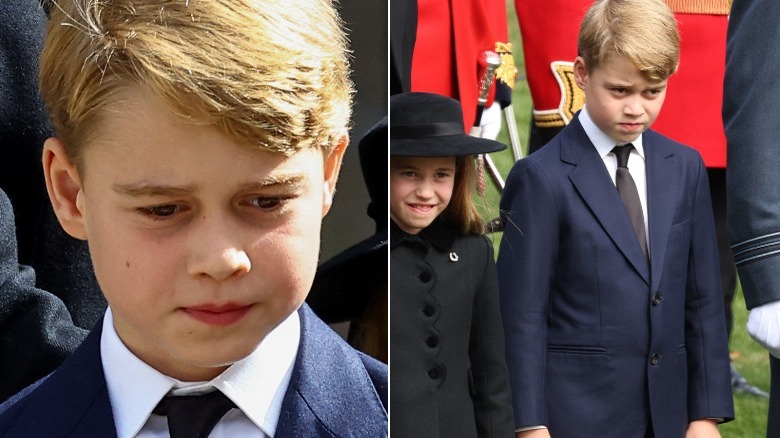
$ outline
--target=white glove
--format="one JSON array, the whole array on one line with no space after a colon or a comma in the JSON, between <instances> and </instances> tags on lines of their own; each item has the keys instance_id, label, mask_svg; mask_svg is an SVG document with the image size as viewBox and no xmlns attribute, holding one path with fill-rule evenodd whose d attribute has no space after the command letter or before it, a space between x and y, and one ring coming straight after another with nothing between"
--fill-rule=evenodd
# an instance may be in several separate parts
<instances>
[{"instance_id":1,"label":"white glove","mask_svg":"<svg viewBox=\"0 0 780 438\"><path fill-rule=\"evenodd\" d=\"M775 357L780 358L780 299L754 308L749 313L748 320L746 325L747 331L752 338Z\"/></svg>"},{"instance_id":2,"label":"white glove","mask_svg":"<svg viewBox=\"0 0 780 438\"><path fill-rule=\"evenodd\" d=\"M502 120L501 116L502 110L499 102L495 102L489 107L484 108L480 122L481 132L480 137L488 139L495 140L500 132L502 127Z\"/></svg>"}]
</instances>

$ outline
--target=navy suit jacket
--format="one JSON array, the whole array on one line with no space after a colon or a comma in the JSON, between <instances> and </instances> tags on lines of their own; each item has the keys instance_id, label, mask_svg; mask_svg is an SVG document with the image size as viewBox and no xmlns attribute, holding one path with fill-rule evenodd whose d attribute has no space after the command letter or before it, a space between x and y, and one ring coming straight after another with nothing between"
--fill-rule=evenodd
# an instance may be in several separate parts
<instances>
[{"instance_id":1,"label":"navy suit jacket","mask_svg":"<svg viewBox=\"0 0 780 438\"><path fill-rule=\"evenodd\" d=\"M387 435L387 369L385 365L353 349L327 326L305 304L299 311L301 322L301 341L289 387L285 395L275 437L382 437ZM79 348L52 374L24 390L0 406L0 437L115 437L116 432L100 356L100 340L103 323L99 323Z\"/></svg>"},{"instance_id":2,"label":"navy suit jacket","mask_svg":"<svg viewBox=\"0 0 780 438\"><path fill-rule=\"evenodd\" d=\"M729 361L716 240L705 166L697 152L648 129L643 135L646 167L650 261L645 260L625 209L601 157L576 118L545 147L517 163L509 174L500 205L505 228L498 257L499 285L516 426L547 425L553 437L641 437L650 420L658 437L683 437L689 420L734 417L729 374Z\"/></svg>"}]
</instances>

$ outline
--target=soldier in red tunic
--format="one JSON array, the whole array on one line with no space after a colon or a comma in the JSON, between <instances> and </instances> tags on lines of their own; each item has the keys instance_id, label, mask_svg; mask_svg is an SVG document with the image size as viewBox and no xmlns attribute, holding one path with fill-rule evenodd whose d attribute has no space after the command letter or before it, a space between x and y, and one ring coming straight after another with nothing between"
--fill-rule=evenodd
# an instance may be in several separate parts
<instances>
[{"instance_id":1,"label":"soldier in red tunic","mask_svg":"<svg viewBox=\"0 0 780 438\"><path fill-rule=\"evenodd\" d=\"M461 102L464 119L464 125L467 130L475 123L480 74L480 58L483 51L496 51L496 44L507 42L508 35L506 7L504 0L417 0L417 13L416 41L414 47L411 70L411 90L435 93L455 98ZM489 107L494 103L495 86L492 86L485 107ZM508 90L498 100L510 100ZM511 81L502 83L511 87Z\"/></svg>"}]
</instances>

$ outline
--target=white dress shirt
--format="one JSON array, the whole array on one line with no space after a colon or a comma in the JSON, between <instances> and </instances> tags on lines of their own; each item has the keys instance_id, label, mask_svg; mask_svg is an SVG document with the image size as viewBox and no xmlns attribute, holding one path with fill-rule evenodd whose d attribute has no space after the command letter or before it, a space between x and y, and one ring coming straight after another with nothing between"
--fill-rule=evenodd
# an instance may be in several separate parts
<instances>
[{"instance_id":1,"label":"white dress shirt","mask_svg":"<svg viewBox=\"0 0 780 438\"><path fill-rule=\"evenodd\" d=\"M616 146L626 144L617 142L602 131L594 124L587 111L587 105L585 105L579 115L579 120L588 137L592 142L603 161L614 184L616 184L617 158L612 149ZM645 227L645 236L648 243L648 254L651 249L649 246L649 234L648 219L645 156L643 146L643 137L641 133L638 138L630 143L634 146L630 154L628 162L628 168L632 178L636 185L642 208Z\"/></svg>"},{"instance_id":2,"label":"white dress shirt","mask_svg":"<svg viewBox=\"0 0 780 438\"><path fill-rule=\"evenodd\" d=\"M274 437L284 396L289 384L300 340L300 323L298 313L294 312L267 336L249 356L235 363L220 375L207 382L182 382L158 372L134 355L121 340L114 329L111 308L106 311L101 339L101 357L118 438L161 438L169 436L166 417L152 414L152 410L166 394L184 395L208 392L214 387L232 400L238 408L230 410L218 423L209 436L213 438L232 437Z\"/></svg>"}]
</instances>

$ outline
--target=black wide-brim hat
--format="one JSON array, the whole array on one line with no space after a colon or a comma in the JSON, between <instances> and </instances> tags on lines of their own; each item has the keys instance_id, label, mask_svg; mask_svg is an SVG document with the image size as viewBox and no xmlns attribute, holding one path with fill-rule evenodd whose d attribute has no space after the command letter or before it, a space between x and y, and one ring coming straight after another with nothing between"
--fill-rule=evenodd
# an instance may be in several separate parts
<instances>
[{"instance_id":1,"label":"black wide-brim hat","mask_svg":"<svg viewBox=\"0 0 780 438\"><path fill-rule=\"evenodd\" d=\"M471 136L465 133L461 106L457 100L442 95L421 92L395 94L390 100L390 155L431 157L438 156L456 156L488 153L502 150L507 147L500 142Z\"/></svg>"},{"instance_id":2,"label":"black wide-brim hat","mask_svg":"<svg viewBox=\"0 0 780 438\"><path fill-rule=\"evenodd\" d=\"M388 263L388 181L387 177L388 155L387 117L384 117L365 134L359 143L358 149L361 168L370 199L367 211L368 215L376 222L376 229L374 234L341 252L318 266L314 282L306 301L320 318L330 324L350 320L362 316L372 299L371 294L382 293L385 300Z\"/></svg>"}]
</instances>

